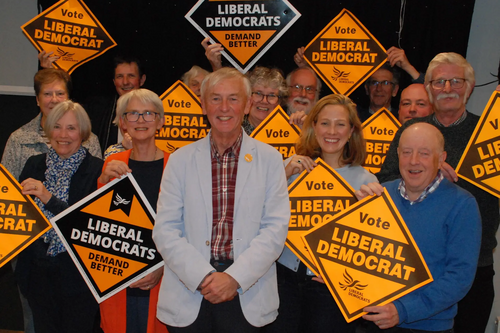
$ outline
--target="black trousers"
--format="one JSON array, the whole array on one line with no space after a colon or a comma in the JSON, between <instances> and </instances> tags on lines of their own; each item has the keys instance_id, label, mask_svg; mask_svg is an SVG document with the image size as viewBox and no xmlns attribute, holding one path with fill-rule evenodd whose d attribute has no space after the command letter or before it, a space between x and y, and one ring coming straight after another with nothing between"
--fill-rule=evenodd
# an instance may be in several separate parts
<instances>
[{"instance_id":1,"label":"black trousers","mask_svg":"<svg viewBox=\"0 0 500 333\"><path fill-rule=\"evenodd\" d=\"M277 262L278 288L280 302L277 320L263 328L263 333L302 333L306 332L317 333L354 333L358 322L347 323L326 285L312 280L312 277L306 275L306 266L301 262L298 271L295 272L282 265Z\"/></svg>"},{"instance_id":2,"label":"black trousers","mask_svg":"<svg viewBox=\"0 0 500 333\"><path fill-rule=\"evenodd\" d=\"M494 292L493 277L495 273L494 270L493 265L478 268L472 287L465 297L458 303L458 312L455 318L454 331L456 333L484 333L489 319L495 293Z\"/></svg>"},{"instance_id":3,"label":"black trousers","mask_svg":"<svg viewBox=\"0 0 500 333\"><path fill-rule=\"evenodd\" d=\"M371 322L367 325L367 329L363 332L368 333L453 333L453 329L440 331L430 331L411 329L396 327L391 328L382 330L377 327L376 325Z\"/></svg>"},{"instance_id":4,"label":"black trousers","mask_svg":"<svg viewBox=\"0 0 500 333\"><path fill-rule=\"evenodd\" d=\"M203 298L197 319L190 325L186 327L174 327L166 325L170 333L232 333L236 332L241 333L251 333L260 332L260 328L253 326L247 321L242 311L238 294L233 300L217 304L213 304ZM233 263L230 260L220 261L211 260L211 264L219 273L224 271Z\"/></svg>"}]
</instances>

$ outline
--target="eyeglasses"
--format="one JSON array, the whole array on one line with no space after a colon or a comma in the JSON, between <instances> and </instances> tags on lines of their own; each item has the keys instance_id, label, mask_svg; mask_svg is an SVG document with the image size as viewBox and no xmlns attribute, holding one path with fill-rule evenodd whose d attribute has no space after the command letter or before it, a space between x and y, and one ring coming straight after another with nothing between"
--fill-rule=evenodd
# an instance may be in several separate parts
<instances>
[{"instance_id":1,"label":"eyeglasses","mask_svg":"<svg viewBox=\"0 0 500 333\"><path fill-rule=\"evenodd\" d=\"M131 111L133 112L128 112L124 113L123 117L128 121L131 122L136 122L139 120L140 116L142 116L144 121L147 122L153 122L159 114L159 113L151 111L146 111L142 113L140 113L136 111Z\"/></svg>"},{"instance_id":2,"label":"eyeglasses","mask_svg":"<svg viewBox=\"0 0 500 333\"><path fill-rule=\"evenodd\" d=\"M435 89L444 89L446 82L449 82L451 88L455 89L459 89L463 87L465 83L466 79L464 78L454 78L450 79L446 79L432 80L430 82L432 88Z\"/></svg>"},{"instance_id":3,"label":"eyeglasses","mask_svg":"<svg viewBox=\"0 0 500 333\"><path fill-rule=\"evenodd\" d=\"M303 89L304 90L306 91L306 94L313 95L311 94L315 94L316 90L315 88L311 86L307 86L305 87L301 85L297 84L296 85L290 86L288 87L290 88L292 93L301 93Z\"/></svg>"},{"instance_id":4,"label":"eyeglasses","mask_svg":"<svg viewBox=\"0 0 500 333\"><path fill-rule=\"evenodd\" d=\"M390 85L394 85L395 83L392 82L387 80L382 81L378 81L372 80L368 82L368 85L372 87L378 87L376 86L381 85L383 87Z\"/></svg>"},{"instance_id":5,"label":"eyeglasses","mask_svg":"<svg viewBox=\"0 0 500 333\"><path fill-rule=\"evenodd\" d=\"M269 94L267 95L260 92L252 92L252 100L257 103L258 102L260 102L264 100L264 97L266 97L268 103L270 104L274 104L278 103L280 96L273 94Z\"/></svg>"}]
</instances>

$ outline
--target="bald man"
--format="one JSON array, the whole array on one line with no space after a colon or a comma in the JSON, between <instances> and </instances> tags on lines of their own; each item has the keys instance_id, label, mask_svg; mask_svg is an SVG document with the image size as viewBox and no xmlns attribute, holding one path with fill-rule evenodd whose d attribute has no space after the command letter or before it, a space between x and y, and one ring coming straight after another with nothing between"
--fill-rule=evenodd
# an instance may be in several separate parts
<instances>
[{"instance_id":1,"label":"bald man","mask_svg":"<svg viewBox=\"0 0 500 333\"><path fill-rule=\"evenodd\" d=\"M415 83L410 85L402 91L401 96L398 115L400 123L402 124L411 119L416 118L424 117L429 115L433 112L431 103L430 103L428 95L424 85L419 83Z\"/></svg>"},{"instance_id":2,"label":"bald man","mask_svg":"<svg viewBox=\"0 0 500 333\"><path fill-rule=\"evenodd\" d=\"M477 199L482 219L482 231L481 248L475 280L470 291L460 302L458 306L458 313L455 319L454 333L484 333L488 324L494 297L494 286L493 282L494 270L493 251L497 244L495 235L500 223L499 204L498 198L467 181L457 176L454 170L457 166L463 154L479 120L479 116L467 111L466 106L469 97L475 85L475 77L473 68L467 60L457 53L439 53L429 64L425 77L425 85L431 102L433 106L434 113L426 117L409 120L398 130L388 152L380 172L376 175L381 183L399 177L398 158L397 149L400 135L405 128L416 122L425 122L436 126L445 138L445 149L447 153L447 157L442 169L446 178L453 181L459 186L470 192Z\"/></svg>"},{"instance_id":3,"label":"bald man","mask_svg":"<svg viewBox=\"0 0 500 333\"><path fill-rule=\"evenodd\" d=\"M443 134L434 126L427 123L416 123L406 128L400 137L398 151L400 173L402 178L382 184L374 183L363 185L356 195L360 200L366 196L375 194L380 195L385 187L407 225L420 250L433 277L432 282L384 306L371 306L364 309L368 314L362 317L374 323L367 329L369 333L391 328L390 333L406 333L423 331L448 333L452 331L457 304L469 291L475 276L481 240L481 218L475 198L468 192L444 178L440 169L446 158Z\"/></svg>"}]
</instances>

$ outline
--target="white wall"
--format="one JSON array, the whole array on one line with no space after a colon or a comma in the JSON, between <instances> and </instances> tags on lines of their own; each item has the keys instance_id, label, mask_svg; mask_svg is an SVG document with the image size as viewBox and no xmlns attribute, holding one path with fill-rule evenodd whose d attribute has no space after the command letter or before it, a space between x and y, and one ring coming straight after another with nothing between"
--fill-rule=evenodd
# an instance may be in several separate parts
<instances>
[{"instance_id":1,"label":"white wall","mask_svg":"<svg viewBox=\"0 0 500 333\"><path fill-rule=\"evenodd\" d=\"M496 0L476 0L469 40L467 59L474 68L476 76L476 84L480 84L492 81L496 79L490 75L490 72L497 75L500 57L500 1ZM470 111L477 114L481 114L497 85L496 83L483 87L475 88L466 108ZM495 318L500 315L500 252L498 248L495 252L495 270L497 273L494 280L496 293L496 296L486 333L491 333L496 332L495 322Z\"/></svg>"},{"instance_id":2,"label":"white wall","mask_svg":"<svg viewBox=\"0 0 500 333\"><path fill-rule=\"evenodd\" d=\"M20 27L38 14L36 0L0 0L0 94L21 95L34 95L33 84L33 76L36 72L38 68L37 59L37 51L31 43L25 36Z\"/></svg>"},{"instance_id":3,"label":"white wall","mask_svg":"<svg viewBox=\"0 0 500 333\"><path fill-rule=\"evenodd\" d=\"M496 0L476 0L469 40L467 59L474 68L476 76L476 84L483 84L495 80L495 77L491 76L490 73L497 75L500 57L500 1ZM497 84L495 83L484 87L477 87L474 91L468 103L467 109L472 112L477 114L481 114Z\"/></svg>"}]
</instances>

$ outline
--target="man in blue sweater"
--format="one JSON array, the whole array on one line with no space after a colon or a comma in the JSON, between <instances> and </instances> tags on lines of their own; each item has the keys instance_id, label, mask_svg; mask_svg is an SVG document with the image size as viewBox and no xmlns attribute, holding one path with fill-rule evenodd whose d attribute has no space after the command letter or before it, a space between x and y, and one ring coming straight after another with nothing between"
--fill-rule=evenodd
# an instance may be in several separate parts
<instances>
[{"instance_id":1,"label":"man in blue sweater","mask_svg":"<svg viewBox=\"0 0 500 333\"><path fill-rule=\"evenodd\" d=\"M475 77L473 68L467 60L457 53L439 53L429 64L425 77L425 85L435 113L423 118L416 118L408 121L398 130L390 147L381 170L376 176L381 183L400 177L397 150L400 136L404 129L417 122L426 122L438 128L445 138L446 161L442 165L442 171L447 179L469 192L476 198L481 216L482 226L482 233L480 253L476 272L473 284L469 292L458 304L458 310L454 325L454 333L484 333L487 326L494 298L494 291L493 278L494 274L493 259L493 251L498 243L495 236L500 223L499 206L498 198L469 182L457 176L454 170L457 166L478 123L480 117L466 110L466 103L475 85Z\"/></svg>"},{"instance_id":2,"label":"man in blue sweater","mask_svg":"<svg viewBox=\"0 0 500 333\"><path fill-rule=\"evenodd\" d=\"M392 198L418 246L432 274L434 281L386 305L368 307L363 310L369 313L362 317L366 320L372 322L376 325L370 325L369 332L381 331L395 333L418 332L452 332L454 318L457 312L457 304L467 293L472 284L476 270L481 240L481 218L475 198L468 192L444 178L440 169L447 155L444 149L444 137L436 127L427 123L416 123L406 128L401 135L397 152L399 159L399 170L402 178L382 184L372 183L363 186L356 193L358 200L373 194L381 195L384 186Z\"/></svg>"}]
</instances>

